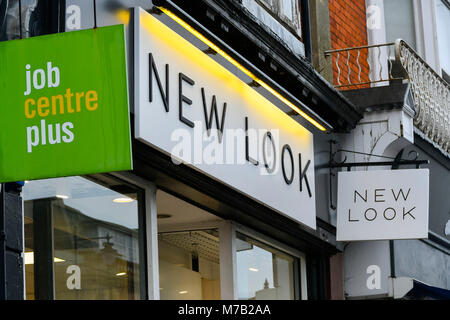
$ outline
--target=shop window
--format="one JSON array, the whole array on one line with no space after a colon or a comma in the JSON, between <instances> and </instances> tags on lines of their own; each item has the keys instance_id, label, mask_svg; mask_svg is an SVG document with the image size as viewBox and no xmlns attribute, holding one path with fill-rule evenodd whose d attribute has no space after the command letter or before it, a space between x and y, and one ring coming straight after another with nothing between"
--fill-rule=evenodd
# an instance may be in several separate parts
<instances>
[{"instance_id":1,"label":"shop window","mask_svg":"<svg viewBox=\"0 0 450 320\"><path fill-rule=\"evenodd\" d=\"M220 283L219 237L217 228L207 227L216 225L218 218L201 209L162 191L157 191L158 225L159 278L160 300L221 300Z\"/></svg>"},{"instance_id":2,"label":"shop window","mask_svg":"<svg viewBox=\"0 0 450 320\"><path fill-rule=\"evenodd\" d=\"M136 299L145 298L145 288L142 287L145 282L141 249L143 240L142 223L139 218L141 191L116 179L104 176L96 176L96 178L72 177L31 181L25 184L23 191L24 202L26 294L26 299Z\"/></svg>"},{"instance_id":3,"label":"shop window","mask_svg":"<svg viewBox=\"0 0 450 320\"><path fill-rule=\"evenodd\" d=\"M298 259L242 234L238 233L236 246L237 254L237 270L238 298L241 300L291 300L295 299L295 283L294 278L295 270L298 265Z\"/></svg>"}]
</instances>

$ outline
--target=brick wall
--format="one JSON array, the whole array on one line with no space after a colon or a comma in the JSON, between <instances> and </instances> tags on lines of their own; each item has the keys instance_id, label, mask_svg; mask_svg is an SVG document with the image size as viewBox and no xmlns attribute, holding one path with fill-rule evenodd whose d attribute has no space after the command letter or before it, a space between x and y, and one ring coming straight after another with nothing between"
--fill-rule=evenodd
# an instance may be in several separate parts
<instances>
[{"instance_id":1,"label":"brick wall","mask_svg":"<svg viewBox=\"0 0 450 320\"><path fill-rule=\"evenodd\" d=\"M331 49L340 49L354 47L364 46L368 44L366 19L365 0L329 0L330 29ZM361 67L361 81L359 78L359 69L357 61L358 51L350 51L350 58L349 62L350 68L350 74L348 74L347 59L348 52L341 52L338 64L341 70L340 77L341 84L348 84L348 75L350 78L350 83L369 82L369 67L367 62L368 50L364 49L360 51L359 64ZM332 59L333 76L334 84L337 85L338 68L336 66L336 62L337 54L333 52ZM342 87L341 90L349 89L353 89L365 87L366 86L358 86Z\"/></svg>"}]
</instances>

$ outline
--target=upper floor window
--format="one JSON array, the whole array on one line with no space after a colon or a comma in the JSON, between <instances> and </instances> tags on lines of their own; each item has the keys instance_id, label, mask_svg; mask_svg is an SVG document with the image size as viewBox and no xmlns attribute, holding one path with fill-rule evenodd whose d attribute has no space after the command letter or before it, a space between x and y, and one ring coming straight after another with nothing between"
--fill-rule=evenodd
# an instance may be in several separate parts
<instances>
[{"instance_id":1,"label":"upper floor window","mask_svg":"<svg viewBox=\"0 0 450 320\"><path fill-rule=\"evenodd\" d=\"M387 42L393 42L398 39L404 39L412 48L416 49L416 39L415 24L414 5L413 0L399 0L393 1L384 1L384 10L386 25L386 38Z\"/></svg>"},{"instance_id":2,"label":"upper floor window","mask_svg":"<svg viewBox=\"0 0 450 320\"><path fill-rule=\"evenodd\" d=\"M449 34L450 26L450 1L446 0L436 0L436 16L437 38L439 50L439 55L440 65L444 75L450 75L450 38Z\"/></svg>"},{"instance_id":3,"label":"upper floor window","mask_svg":"<svg viewBox=\"0 0 450 320\"><path fill-rule=\"evenodd\" d=\"M280 22L285 25L288 29L301 39L302 39L302 31L301 8L299 0L257 0L262 6Z\"/></svg>"},{"instance_id":4,"label":"upper floor window","mask_svg":"<svg viewBox=\"0 0 450 320\"><path fill-rule=\"evenodd\" d=\"M60 1L28 0L0 0L0 41L4 41L37 36L60 31L60 27L57 23L53 23L58 14L57 15L58 10L63 10L60 6Z\"/></svg>"}]
</instances>

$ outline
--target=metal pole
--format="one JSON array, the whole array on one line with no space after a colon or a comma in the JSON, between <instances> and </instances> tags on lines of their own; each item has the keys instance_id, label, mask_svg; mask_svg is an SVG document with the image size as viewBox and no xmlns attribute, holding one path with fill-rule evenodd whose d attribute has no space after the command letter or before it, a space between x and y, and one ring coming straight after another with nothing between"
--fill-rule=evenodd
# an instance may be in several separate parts
<instances>
[{"instance_id":1,"label":"metal pole","mask_svg":"<svg viewBox=\"0 0 450 320\"><path fill-rule=\"evenodd\" d=\"M19 33L20 39L23 39L22 24L22 0L19 0Z\"/></svg>"},{"instance_id":2,"label":"metal pole","mask_svg":"<svg viewBox=\"0 0 450 320\"><path fill-rule=\"evenodd\" d=\"M55 296L54 275L54 239L53 232L52 209L52 201L49 197L45 199L35 200L33 204L33 235L34 257L34 277L35 299L38 300L53 300Z\"/></svg>"},{"instance_id":3,"label":"metal pole","mask_svg":"<svg viewBox=\"0 0 450 320\"><path fill-rule=\"evenodd\" d=\"M97 17L96 6L97 8L96 4L96 0L93 0L94 12L94 29L98 28L97 27Z\"/></svg>"},{"instance_id":4,"label":"metal pole","mask_svg":"<svg viewBox=\"0 0 450 320\"><path fill-rule=\"evenodd\" d=\"M333 168L345 168L349 169L353 167L363 167L384 166L391 166L395 163L393 162L358 162L354 163L343 163L331 164L330 167ZM396 163L396 164L400 166L403 165L414 165L419 166L425 164L429 164L429 160L403 160Z\"/></svg>"}]
</instances>

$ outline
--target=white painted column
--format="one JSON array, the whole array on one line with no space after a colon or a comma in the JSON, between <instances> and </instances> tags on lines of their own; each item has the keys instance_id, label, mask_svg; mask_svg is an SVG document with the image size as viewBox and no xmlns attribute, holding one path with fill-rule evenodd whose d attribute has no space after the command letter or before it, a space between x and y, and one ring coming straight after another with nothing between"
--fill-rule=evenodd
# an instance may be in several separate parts
<instances>
[{"instance_id":1,"label":"white painted column","mask_svg":"<svg viewBox=\"0 0 450 320\"><path fill-rule=\"evenodd\" d=\"M220 276L221 298L223 300L238 300L237 282L237 270L236 247L236 233L235 226L229 221L224 221L219 224L219 243L220 265Z\"/></svg>"},{"instance_id":2,"label":"white painted column","mask_svg":"<svg viewBox=\"0 0 450 320\"><path fill-rule=\"evenodd\" d=\"M384 0L366 0L366 14L368 45L378 45L387 43L385 18L384 11ZM369 53L368 57L371 68L370 73L370 77L372 81L376 80L380 80L380 73L382 79L388 79L388 62L387 64L388 54L387 47L381 47L380 49L374 48L369 49ZM372 84L372 86L383 86L387 84L386 82ZM393 50L390 54L393 55Z\"/></svg>"},{"instance_id":3,"label":"white painted column","mask_svg":"<svg viewBox=\"0 0 450 320\"><path fill-rule=\"evenodd\" d=\"M146 225L147 255L147 265L148 287L148 300L160 300L159 281L159 267L158 244L157 215L157 209L156 196L157 188L152 184L145 189Z\"/></svg>"}]
</instances>

